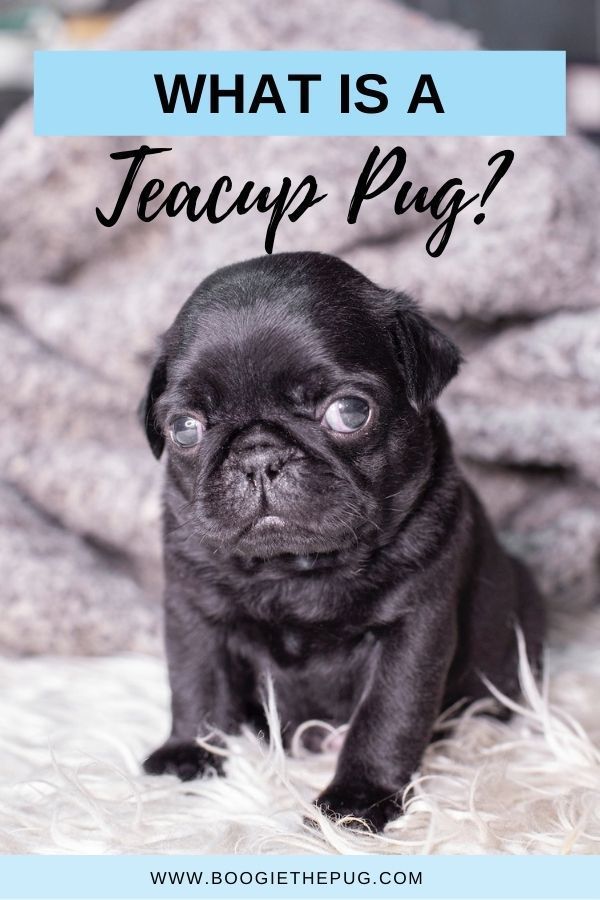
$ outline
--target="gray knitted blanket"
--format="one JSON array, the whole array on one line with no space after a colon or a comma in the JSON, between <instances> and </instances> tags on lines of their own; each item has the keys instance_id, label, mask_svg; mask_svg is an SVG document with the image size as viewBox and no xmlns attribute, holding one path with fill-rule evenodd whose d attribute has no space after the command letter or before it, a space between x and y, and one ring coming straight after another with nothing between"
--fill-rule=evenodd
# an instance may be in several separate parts
<instances>
[{"instance_id":1,"label":"gray knitted blanket","mask_svg":"<svg viewBox=\"0 0 600 900\"><path fill-rule=\"evenodd\" d=\"M488 203L484 225L458 220L444 255L433 260L424 250L433 220L421 214L394 215L391 193L365 204L357 224L346 224L347 207L356 178L375 142L370 138L49 139L32 137L31 110L27 106L0 131L0 336L3 414L0 420L0 588L2 599L0 650L11 653L103 653L130 650L155 652L159 646L160 545L159 520L161 469L149 452L134 415L156 339L195 284L214 267L264 252L264 215L231 216L219 225L160 217L150 224L140 223L131 204L115 228L101 227L94 207L109 207L123 181L126 163L110 160L109 153L147 143L174 149L153 159L149 174L171 184L182 179L209 188L220 175L274 185L286 174L297 184L309 172L329 195L295 223L282 222L274 249L316 249L339 254L382 285L408 290L460 341L468 363L441 403L462 459L506 541L532 564L551 604L579 609L597 600L600 548L600 206L594 197L600 175L599 155L579 138L458 138L380 139L383 152L400 143L408 152L407 176L416 184L439 185L448 177L462 177L472 193L489 181L488 158L508 146L516 152L513 166ZM295 5L249 0L141 0L113 29L103 46L118 49L170 48L251 49L449 49L474 47L474 37L410 12L390 0L307 0Z\"/></svg>"}]
</instances>

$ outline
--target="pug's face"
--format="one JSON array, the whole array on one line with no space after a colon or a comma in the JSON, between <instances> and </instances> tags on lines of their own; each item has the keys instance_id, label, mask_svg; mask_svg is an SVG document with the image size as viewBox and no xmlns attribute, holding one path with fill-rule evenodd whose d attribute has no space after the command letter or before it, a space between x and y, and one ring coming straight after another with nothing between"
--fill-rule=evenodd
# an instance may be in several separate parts
<instances>
[{"instance_id":1,"label":"pug's face","mask_svg":"<svg viewBox=\"0 0 600 900\"><path fill-rule=\"evenodd\" d=\"M450 342L425 321L408 298L381 290L340 260L319 254L303 253L263 257L220 270L197 287L166 334L142 410L150 444L158 457L166 447L168 455L167 505L172 521L210 550L253 560L268 560L276 557L299 560L331 559L378 545L406 510L430 461L423 412L458 367L458 353Z\"/></svg>"}]
</instances>

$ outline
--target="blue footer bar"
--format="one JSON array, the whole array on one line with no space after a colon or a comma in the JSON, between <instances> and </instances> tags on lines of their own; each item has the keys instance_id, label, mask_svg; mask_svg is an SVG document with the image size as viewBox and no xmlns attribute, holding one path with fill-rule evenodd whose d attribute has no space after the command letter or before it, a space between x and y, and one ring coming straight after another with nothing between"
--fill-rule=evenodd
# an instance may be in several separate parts
<instances>
[{"instance_id":1,"label":"blue footer bar","mask_svg":"<svg viewBox=\"0 0 600 900\"><path fill-rule=\"evenodd\" d=\"M520 898L570 898L600 898L600 857L482 856L201 856L10 856L0 857L0 898L16 900L72 900L101 900L137 900L141 898L249 898L351 898L418 898L422 900L503 898L513 900Z\"/></svg>"}]
</instances>

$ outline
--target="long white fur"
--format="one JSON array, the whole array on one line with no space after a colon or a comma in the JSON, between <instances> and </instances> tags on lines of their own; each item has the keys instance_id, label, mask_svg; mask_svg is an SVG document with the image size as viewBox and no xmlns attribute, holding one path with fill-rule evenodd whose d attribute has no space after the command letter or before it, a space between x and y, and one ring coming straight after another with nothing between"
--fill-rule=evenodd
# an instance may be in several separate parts
<instances>
[{"instance_id":1,"label":"long white fur","mask_svg":"<svg viewBox=\"0 0 600 900\"><path fill-rule=\"evenodd\" d=\"M0 851L6 853L391 853L600 853L600 609L576 620L569 616L554 626L545 680L539 688L522 657L523 700L511 704L516 715L506 724L468 710L441 721L442 736L429 750L406 795L406 813L379 836L335 825L316 812L310 802L331 777L343 734L316 722L304 725L326 730L325 752L317 755L304 751L298 734L290 756L285 754L278 738L266 745L249 731L228 741L227 777L182 784L173 777L154 778L140 774L139 761L166 734L168 698L164 664L144 656L97 659L40 658L0 660L0 760ZM274 695L268 686L267 709L273 735L278 733Z\"/></svg>"}]
</instances>

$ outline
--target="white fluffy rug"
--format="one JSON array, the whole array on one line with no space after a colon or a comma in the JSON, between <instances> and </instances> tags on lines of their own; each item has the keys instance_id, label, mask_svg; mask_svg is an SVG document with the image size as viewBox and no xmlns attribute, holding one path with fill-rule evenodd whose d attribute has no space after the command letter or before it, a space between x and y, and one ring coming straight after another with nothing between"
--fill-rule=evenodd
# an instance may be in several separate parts
<instances>
[{"instance_id":1,"label":"white fluffy rug","mask_svg":"<svg viewBox=\"0 0 600 900\"><path fill-rule=\"evenodd\" d=\"M303 825L303 816L311 813L310 801L333 774L335 750L317 756L302 752L287 758L277 744L266 747L250 734L230 740L227 778L182 784L172 777L153 778L139 774L139 760L165 736L168 727L165 670L160 660L138 657L94 659L37 658L1 661L0 740L0 851L6 853L368 853L598 853L600 846L600 610L573 621L567 618L553 629L546 683L539 692L524 672L526 700L508 725L469 712L458 719L454 733L432 745L407 797L407 813L378 837L330 824L319 816L316 829Z\"/></svg>"}]
</instances>

